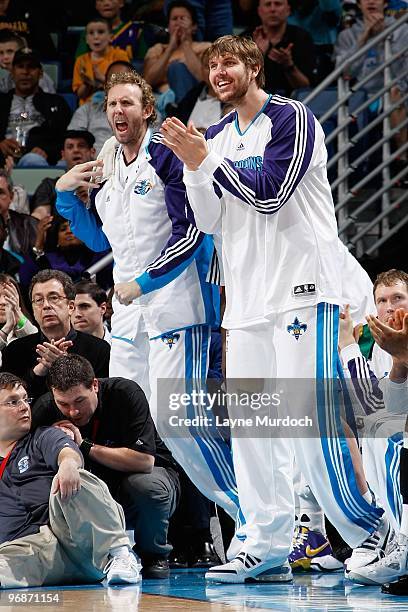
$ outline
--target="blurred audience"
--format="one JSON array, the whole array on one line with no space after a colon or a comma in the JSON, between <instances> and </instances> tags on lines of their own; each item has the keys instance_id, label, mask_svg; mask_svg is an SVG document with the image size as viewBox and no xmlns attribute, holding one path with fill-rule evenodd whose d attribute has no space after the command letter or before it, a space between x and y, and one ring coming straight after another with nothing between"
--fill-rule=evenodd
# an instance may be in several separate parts
<instances>
[{"instance_id":1,"label":"blurred audience","mask_svg":"<svg viewBox=\"0 0 408 612\"><path fill-rule=\"evenodd\" d=\"M23 0L0 0L0 29L8 29L16 32L26 40L29 46L38 50L44 60L52 60L57 59L57 53L53 42L46 25L41 9L40 3L36 2L30 2Z\"/></svg>"},{"instance_id":2,"label":"blurred audience","mask_svg":"<svg viewBox=\"0 0 408 612\"><path fill-rule=\"evenodd\" d=\"M291 13L288 18L288 23L303 28L311 37L315 45L316 57L316 70L315 81L319 82L325 78L333 69L334 65L332 57L342 11L342 0L291 0Z\"/></svg>"},{"instance_id":3,"label":"blurred audience","mask_svg":"<svg viewBox=\"0 0 408 612\"><path fill-rule=\"evenodd\" d=\"M71 116L71 112L66 102L60 95L43 92L39 86L39 81L42 75L42 68L40 59L37 53L27 47L16 52L13 60L11 73L15 83L15 89L6 94L0 94L0 151L5 155L11 155L18 160L18 167L54 165L58 161L62 143L62 137Z\"/></svg>"},{"instance_id":4,"label":"blurred audience","mask_svg":"<svg viewBox=\"0 0 408 612\"><path fill-rule=\"evenodd\" d=\"M3 371L12 372L24 379L27 383L29 395L36 398L48 391L46 383L46 376L51 365L58 357L70 352L81 355L89 360L93 367L97 376L108 377L110 348L106 342L90 335L73 329L71 325L70 317L73 310L73 302L75 295L74 284L68 275L58 270L42 270L32 280L29 290L29 299L32 305L34 317L39 327L39 332L11 342L3 351Z\"/></svg>"},{"instance_id":5,"label":"blurred audience","mask_svg":"<svg viewBox=\"0 0 408 612\"><path fill-rule=\"evenodd\" d=\"M105 340L111 345L111 335L107 327L104 323L104 318L107 308L107 293L96 283L91 281L83 280L75 284L75 294L74 309L71 318L74 329L85 332Z\"/></svg>"},{"instance_id":6,"label":"blurred audience","mask_svg":"<svg viewBox=\"0 0 408 612\"><path fill-rule=\"evenodd\" d=\"M394 22L394 18L385 16L386 0L359 0L358 4L361 10L361 17L351 27L344 30L339 34L335 48L336 64L340 65L349 57L387 27ZM398 79L397 84L390 89L391 102L398 103L401 99L403 94L407 93L408 83L408 24L403 24L390 35L391 52L394 54L405 51L401 56L390 65L391 76ZM384 60L384 40L370 49L357 60L348 65L344 77L354 81L359 81L370 75ZM370 96L375 93L384 86L384 77L381 70L363 86ZM399 126L406 118L406 103L402 102L391 114L391 123L393 128ZM394 143L396 148L403 146L407 141L407 130L406 126L397 132L394 138ZM379 113L382 107L382 97L380 97L370 105L369 110L372 116ZM405 166L407 162L407 150L400 155L397 165Z\"/></svg>"},{"instance_id":7,"label":"blurred audience","mask_svg":"<svg viewBox=\"0 0 408 612\"><path fill-rule=\"evenodd\" d=\"M26 214L30 214L30 204L27 192L23 186L14 184L13 187L13 198L9 208L17 212L21 212ZM11 178L12 171L14 167L14 158L9 154L6 158L0 150L0 169L4 169Z\"/></svg>"},{"instance_id":8,"label":"blurred audience","mask_svg":"<svg viewBox=\"0 0 408 612\"><path fill-rule=\"evenodd\" d=\"M9 275L17 280L19 279L19 271L21 264L21 260L17 257L5 249L3 245L7 238L7 229L6 224L2 216L0 214L0 272L4 273Z\"/></svg>"},{"instance_id":9,"label":"blurred audience","mask_svg":"<svg viewBox=\"0 0 408 612\"><path fill-rule=\"evenodd\" d=\"M95 6L96 14L109 22L111 27L111 42L112 46L122 48L127 54L130 61L142 61L149 45L152 41L149 31L146 32L146 25L140 22L129 20L122 18L122 12L124 5L124 0L95 0ZM87 52L88 48L85 34L82 34L80 39L76 53L76 57Z\"/></svg>"},{"instance_id":10,"label":"blurred audience","mask_svg":"<svg viewBox=\"0 0 408 612\"><path fill-rule=\"evenodd\" d=\"M288 0L259 0L257 12L262 23L251 32L245 31L244 35L251 35L264 56L266 91L273 93L283 93L288 96L296 88L312 86L316 62L314 44L309 34L300 27L288 24L288 20L290 13L290 5Z\"/></svg>"},{"instance_id":11,"label":"blurred audience","mask_svg":"<svg viewBox=\"0 0 408 612\"><path fill-rule=\"evenodd\" d=\"M93 94L98 91L103 89L107 69L112 62L118 60L129 61L129 57L126 51L118 47L114 47L110 44L111 36L111 25L105 18L97 17L90 21L86 27L86 41L90 50L82 55L78 56L75 62L73 75L72 88L79 98L79 103L83 104L91 99Z\"/></svg>"},{"instance_id":12,"label":"blurred audience","mask_svg":"<svg viewBox=\"0 0 408 612\"><path fill-rule=\"evenodd\" d=\"M29 215L11 210L10 207L13 197L13 185L11 177L5 170L0 169L0 212L7 230L7 237L4 243L3 247L14 254L23 258L28 257L31 250L36 241L38 221Z\"/></svg>"},{"instance_id":13,"label":"blurred audience","mask_svg":"<svg viewBox=\"0 0 408 612\"><path fill-rule=\"evenodd\" d=\"M96 253L87 248L71 231L68 221L57 215L43 217L38 223L37 233L35 243L29 255L20 268L20 281L23 287L28 288L33 276L41 270L50 269L63 271L75 282L79 281L88 268L103 257L106 253ZM101 275L110 285L110 270L108 269Z\"/></svg>"},{"instance_id":14,"label":"blurred audience","mask_svg":"<svg viewBox=\"0 0 408 612\"><path fill-rule=\"evenodd\" d=\"M168 102L178 102L195 86L202 80L202 71L201 56L210 45L210 42L195 42L194 38L197 30L197 21L195 9L187 2L183 0L175 0L168 5L168 27L170 39L168 44L159 43L150 48L146 54L144 66L144 77L155 91L166 92L170 88L174 94L174 98L168 97Z\"/></svg>"},{"instance_id":15,"label":"blurred audience","mask_svg":"<svg viewBox=\"0 0 408 612\"><path fill-rule=\"evenodd\" d=\"M16 339L32 334L36 333L37 329L31 321L30 316L25 306L23 298L18 284L12 276L4 273L0 273L0 365L1 363L1 353L8 344Z\"/></svg>"},{"instance_id":16,"label":"blurred audience","mask_svg":"<svg viewBox=\"0 0 408 612\"><path fill-rule=\"evenodd\" d=\"M197 20L197 30L196 39L200 41L204 40L213 41L222 36L233 33L233 21L232 4L231 0L189 0L189 2L196 12ZM165 5L165 10L167 14L172 0L166 0Z\"/></svg>"},{"instance_id":17,"label":"blurred audience","mask_svg":"<svg viewBox=\"0 0 408 612\"><path fill-rule=\"evenodd\" d=\"M5 75L0 77L0 92L6 93L11 90L15 86L13 78L11 73L12 65L15 53L19 50L28 46L25 39L14 32L6 29L4 30L0 30L0 67L7 71ZM55 85L50 76L43 72L43 73L39 81L39 86L41 90L47 93L55 93Z\"/></svg>"},{"instance_id":18,"label":"blurred audience","mask_svg":"<svg viewBox=\"0 0 408 612\"><path fill-rule=\"evenodd\" d=\"M87 162L95 158L95 151L94 147L95 137L87 130L68 129L64 134L63 145L61 152L62 161L65 162L67 171L77 164ZM50 178L46 177L41 182L34 193L31 204L32 211L32 215L38 219L41 219L54 213L56 196L55 189L55 185L58 178ZM82 188L76 191L85 204L88 199L88 192L86 188Z\"/></svg>"}]
</instances>

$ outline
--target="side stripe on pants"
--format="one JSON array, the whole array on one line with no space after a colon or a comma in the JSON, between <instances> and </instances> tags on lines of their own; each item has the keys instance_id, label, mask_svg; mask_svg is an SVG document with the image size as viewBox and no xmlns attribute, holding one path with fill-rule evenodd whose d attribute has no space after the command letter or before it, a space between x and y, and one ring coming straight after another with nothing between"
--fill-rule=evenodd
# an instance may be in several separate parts
<instances>
[{"instance_id":1,"label":"side stripe on pants","mask_svg":"<svg viewBox=\"0 0 408 612\"><path fill-rule=\"evenodd\" d=\"M210 426L190 426L189 431L199 447L204 458L217 484L239 508L238 495L233 466L231 450L217 429L215 425ZM198 326L186 329L185 342L185 365L186 393L190 394L194 390L198 392L202 390L206 391L206 375L207 369L206 364L210 332L208 326ZM199 403L195 406L191 403L186 410L188 418L199 416L205 417L210 415L206 405Z\"/></svg>"},{"instance_id":2,"label":"side stripe on pants","mask_svg":"<svg viewBox=\"0 0 408 612\"><path fill-rule=\"evenodd\" d=\"M403 444L403 434L396 434L388 439L388 445L385 457L387 491L388 502L392 512L398 524L401 524L402 508L402 500L400 492L400 455Z\"/></svg>"},{"instance_id":3,"label":"side stripe on pants","mask_svg":"<svg viewBox=\"0 0 408 612\"><path fill-rule=\"evenodd\" d=\"M334 494L337 502L351 522L363 528L369 533L373 533L378 527L383 513L382 509L374 507L364 500L357 487L351 456L341 423L337 387L337 347L339 307L331 304L321 303L317 308L316 368L318 415L321 445Z\"/></svg>"}]
</instances>

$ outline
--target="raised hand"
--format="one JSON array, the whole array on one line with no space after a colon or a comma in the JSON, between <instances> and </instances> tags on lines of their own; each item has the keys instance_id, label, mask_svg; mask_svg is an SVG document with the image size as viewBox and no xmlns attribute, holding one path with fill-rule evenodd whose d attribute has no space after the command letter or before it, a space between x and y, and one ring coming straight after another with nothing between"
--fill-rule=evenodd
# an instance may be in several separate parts
<instances>
[{"instance_id":1,"label":"raised hand","mask_svg":"<svg viewBox=\"0 0 408 612\"><path fill-rule=\"evenodd\" d=\"M60 191L73 191L80 187L95 188L99 188L98 180L102 179L103 171L103 160L96 160L78 164L59 178L56 184L56 189Z\"/></svg>"},{"instance_id":2,"label":"raised hand","mask_svg":"<svg viewBox=\"0 0 408 612\"><path fill-rule=\"evenodd\" d=\"M197 170L208 154L208 149L206 141L202 133L192 123L187 127L177 118L173 117L165 120L162 125L160 130L164 137L163 143L170 148L181 161L183 161L189 170Z\"/></svg>"}]
</instances>

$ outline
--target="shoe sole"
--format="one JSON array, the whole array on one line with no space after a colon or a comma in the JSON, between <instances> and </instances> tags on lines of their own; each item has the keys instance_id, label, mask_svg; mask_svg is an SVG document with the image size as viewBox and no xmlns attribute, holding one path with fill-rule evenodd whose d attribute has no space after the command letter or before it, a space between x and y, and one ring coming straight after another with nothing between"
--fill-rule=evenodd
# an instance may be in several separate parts
<instances>
[{"instance_id":1,"label":"shoe sole","mask_svg":"<svg viewBox=\"0 0 408 612\"><path fill-rule=\"evenodd\" d=\"M384 586L384 584L393 583L397 581L402 577L401 575L388 577L381 582L377 580L371 579L356 572L350 571L345 577L355 583L366 585Z\"/></svg>"},{"instance_id":2,"label":"shoe sole","mask_svg":"<svg viewBox=\"0 0 408 612\"><path fill-rule=\"evenodd\" d=\"M208 572L204 575L206 580L214 582L235 584L252 583L262 583L285 582L291 582L293 577L289 567L288 571L274 574L273 570L269 569L254 576L241 576L225 573Z\"/></svg>"},{"instance_id":3,"label":"shoe sole","mask_svg":"<svg viewBox=\"0 0 408 612\"><path fill-rule=\"evenodd\" d=\"M140 576L136 579L130 579L128 580L120 576L114 576L106 580L108 585L127 584L137 584L142 581L142 576Z\"/></svg>"},{"instance_id":4,"label":"shoe sole","mask_svg":"<svg viewBox=\"0 0 408 612\"><path fill-rule=\"evenodd\" d=\"M290 563L292 570L314 571L327 572L333 572L342 571L344 568L343 563L330 556L316 558L315 559L306 557L298 559L294 562Z\"/></svg>"}]
</instances>

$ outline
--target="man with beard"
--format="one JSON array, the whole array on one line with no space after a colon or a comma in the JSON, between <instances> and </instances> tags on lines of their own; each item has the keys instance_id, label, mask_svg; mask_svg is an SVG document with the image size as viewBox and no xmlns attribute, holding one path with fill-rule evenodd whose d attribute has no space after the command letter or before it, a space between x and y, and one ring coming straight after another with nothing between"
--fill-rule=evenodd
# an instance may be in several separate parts
<instances>
[{"instance_id":1,"label":"man with beard","mask_svg":"<svg viewBox=\"0 0 408 612\"><path fill-rule=\"evenodd\" d=\"M60 178L56 184L58 212L70 221L72 231L92 249L100 252L111 246L115 263L114 269L115 291L113 304L110 376L121 376L137 381L149 400L151 412L160 435L196 486L207 496L220 504L235 517L237 509L237 501L230 449L215 427L203 430L191 428L181 432L169 427L168 392L184 393L190 389L201 389L207 375L210 328L215 316L211 286L205 281L213 251L212 241L193 226L193 216L186 197L182 177L183 167L175 155L161 143L161 135L153 135L150 126L155 120L154 99L151 87L135 72L112 75L106 86L107 117L118 143L110 169L106 160L104 170L108 178L98 185L102 172L102 161L79 164ZM88 210L73 192L80 186L95 188L91 195L92 205ZM198 405L179 406L178 415L206 415L206 408L199 401ZM168 378L165 388L157 386L157 378ZM157 401L160 389L164 392L166 400ZM158 415L158 403L163 411Z\"/></svg>"},{"instance_id":2,"label":"man with beard","mask_svg":"<svg viewBox=\"0 0 408 612\"><path fill-rule=\"evenodd\" d=\"M221 231L226 295L226 308L223 323L228 335L226 363L228 389L269 392L282 389L279 406L270 404L265 414L274 417L307 415L313 422L312 434L303 429L249 430L231 439L240 506L245 522L245 539L239 552L231 562L211 568L206 575L207 579L223 582L242 583L249 579L264 581L287 581L291 576L287 561L292 539L294 514L292 465L294 456L325 514L351 546L360 546L382 523L382 511L367 502L358 491L349 452L340 420L337 395L334 391L338 360L337 348L339 305L343 302L336 219L326 171L327 156L322 128L309 110L300 103L280 96L268 95L264 90L263 55L252 40L227 35L218 40L209 49L210 82L221 102L230 102L235 110L207 130L205 137L192 125L187 128L177 119L167 119L162 127L164 142L185 163L184 180L197 225L201 230L211 234ZM383 528L378 535L379 548L385 543L386 535ZM240 406L230 404L229 413Z\"/></svg>"}]
</instances>

